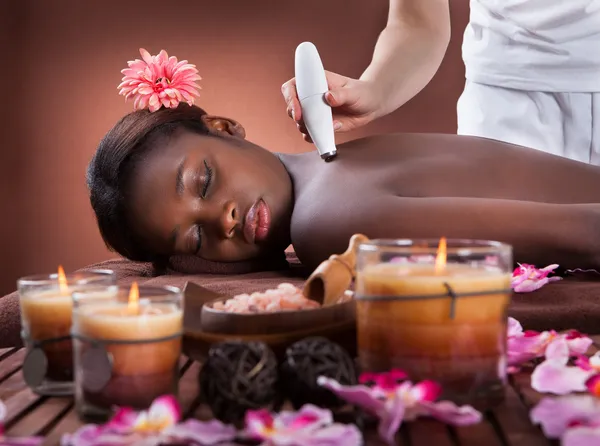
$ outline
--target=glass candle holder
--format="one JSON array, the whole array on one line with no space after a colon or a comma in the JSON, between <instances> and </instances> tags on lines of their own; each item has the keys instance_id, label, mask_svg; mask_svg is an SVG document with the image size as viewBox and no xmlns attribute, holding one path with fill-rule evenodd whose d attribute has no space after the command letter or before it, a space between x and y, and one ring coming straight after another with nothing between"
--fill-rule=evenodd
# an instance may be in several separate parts
<instances>
[{"instance_id":1,"label":"glass candle holder","mask_svg":"<svg viewBox=\"0 0 600 446\"><path fill-rule=\"evenodd\" d=\"M156 397L167 394L177 394L178 382L178 365L181 352L183 325L182 294L179 288L139 286L139 300L131 300L130 288L120 286L115 294L99 298L99 293L91 290L73 293L73 324L72 333L74 345L75 373L75 402L78 415L85 421L104 422L111 417L116 406L133 408L137 410L146 410Z\"/></svg>"},{"instance_id":2,"label":"glass candle holder","mask_svg":"<svg viewBox=\"0 0 600 446\"><path fill-rule=\"evenodd\" d=\"M413 382L426 379L436 381L442 385L443 397L459 404L470 404L480 409L491 407L503 400L506 381L506 357L507 309L511 295L512 247L495 241L457 240L449 239L440 259L440 240L376 240L359 245L357 257L356 298L357 310L357 338L359 362L362 371L380 372L398 369L405 371Z\"/></svg>"},{"instance_id":3,"label":"glass candle holder","mask_svg":"<svg viewBox=\"0 0 600 446\"><path fill-rule=\"evenodd\" d=\"M21 335L27 352L23 364L23 376L29 387L38 394L52 396L73 395L73 363L72 344L70 335L72 319L72 303L71 292L78 290L83 290L89 287L104 286L108 287L116 285L116 277L112 270L94 270L93 271L69 273L59 278L59 274L35 275L20 278L17 282L20 303L22 330Z\"/></svg>"}]
</instances>

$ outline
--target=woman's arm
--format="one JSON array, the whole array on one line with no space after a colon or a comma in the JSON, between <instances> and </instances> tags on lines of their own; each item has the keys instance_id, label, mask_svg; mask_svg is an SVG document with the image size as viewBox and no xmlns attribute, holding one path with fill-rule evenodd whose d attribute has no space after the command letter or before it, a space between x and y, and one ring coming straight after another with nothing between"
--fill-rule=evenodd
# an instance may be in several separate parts
<instances>
[{"instance_id":1,"label":"woman's arm","mask_svg":"<svg viewBox=\"0 0 600 446\"><path fill-rule=\"evenodd\" d=\"M346 203L331 204L326 215L322 214L303 227L306 231L299 231L297 252L301 260L313 266L334 253L343 252L346 248L350 237L355 233L362 233L371 238L437 238L441 237L492 240L500 241L513 245L515 262L543 265L557 263L566 268L600 268L600 204L551 204L505 200L465 198L420 198L388 197L373 202L356 197L356 205L350 206ZM324 225L323 219L330 219L335 214L336 219Z\"/></svg>"},{"instance_id":2,"label":"woman's arm","mask_svg":"<svg viewBox=\"0 0 600 446\"><path fill-rule=\"evenodd\" d=\"M449 0L390 0L390 4L387 25L380 35L370 64L358 80L330 72L326 72L329 89L325 99L333 109L333 114L336 131L343 132L358 128L395 110L413 97L427 85L440 66L450 39L450 27ZM282 93L287 104L288 115L294 120L306 140L310 141L302 116L302 111L297 95L295 77L282 84Z\"/></svg>"},{"instance_id":3,"label":"woman's arm","mask_svg":"<svg viewBox=\"0 0 600 446\"><path fill-rule=\"evenodd\" d=\"M390 0L390 5L387 25L378 38L371 63L359 79L371 83L379 92L378 96L382 99L381 106L376 112L376 117L383 116L397 109L421 91L431 80L441 64L450 40L451 28L448 0Z\"/></svg>"}]
</instances>

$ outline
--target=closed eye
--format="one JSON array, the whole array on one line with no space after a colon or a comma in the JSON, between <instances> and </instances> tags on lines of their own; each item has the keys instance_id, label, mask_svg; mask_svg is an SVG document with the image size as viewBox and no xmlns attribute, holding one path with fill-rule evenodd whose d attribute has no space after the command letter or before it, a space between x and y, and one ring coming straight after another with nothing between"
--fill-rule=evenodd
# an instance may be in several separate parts
<instances>
[{"instance_id":1,"label":"closed eye","mask_svg":"<svg viewBox=\"0 0 600 446\"><path fill-rule=\"evenodd\" d=\"M202 198L206 198L206 195L209 188L211 184L213 177L213 171L208 164L206 160L204 160L205 172L205 179L203 188L201 194Z\"/></svg>"}]
</instances>

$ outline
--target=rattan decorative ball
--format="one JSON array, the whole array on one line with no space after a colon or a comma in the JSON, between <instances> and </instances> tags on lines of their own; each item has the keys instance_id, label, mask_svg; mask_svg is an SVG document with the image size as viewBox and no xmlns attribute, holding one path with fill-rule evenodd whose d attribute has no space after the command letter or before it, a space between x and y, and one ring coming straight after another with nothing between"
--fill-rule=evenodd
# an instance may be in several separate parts
<instances>
[{"instance_id":1,"label":"rattan decorative ball","mask_svg":"<svg viewBox=\"0 0 600 446\"><path fill-rule=\"evenodd\" d=\"M344 385L353 385L357 383L357 374L355 364L352 358L341 346L322 337L310 337L297 342L290 346L286 351L285 359L281 367L282 386L285 390L287 398L296 409L308 403L327 408L335 408L340 406L344 403L331 392L317 384L317 377L324 376L332 378Z\"/></svg>"},{"instance_id":2,"label":"rattan decorative ball","mask_svg":"<svg viewBox=\"0 0 600 446\"><path fill-rule=\"evenodd\" d=\"M247 342L228 341L216 344L209 350L208 358L200 371L200 389L202 398L210 407L215 418L227 423L239 423L244 417L245 411L268 407L275 403L278 398L278 384L279 378L278 365L275 355L267 345L261 342Z\"/></svg>"}]
</instances>

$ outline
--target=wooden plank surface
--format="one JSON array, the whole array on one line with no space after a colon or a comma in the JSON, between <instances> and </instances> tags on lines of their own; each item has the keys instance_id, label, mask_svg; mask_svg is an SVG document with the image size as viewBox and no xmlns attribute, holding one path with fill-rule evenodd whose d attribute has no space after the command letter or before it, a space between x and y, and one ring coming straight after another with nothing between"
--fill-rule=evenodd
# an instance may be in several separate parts
<instances>
[{"instance_id":1,"label":"wooden plank surface","mask_svg":"<svg viewBox=\"0 0 600 446\"><path fill-rule=\"evenodd\" d=\"M480 446L548 446L552 444L544 438L539 428L529 423L528 409L539 400L540 396L529 387L529 373L519 373L511 377L511 386L507 387L505 403L487 414L482 422L476 425L461 427L450 427L432 420L422 419L410 423L406 423L397 436L396 444L400 446ZM8 412L6 427L8 435L44 435L44 446L57 446L63 433L72 432L81 426L71 398L57 398L39 397L29 390L22 379L21 367L24 355L23 350L5 349L0 351L0 397L7 406ZM179 399L185 417L192 416L205 419L210 416L210 411L204 405L200 405L198 377L201 365L184 357L180 363ZM366 444L370 446L384 446L383 442L379 440L374 432L370 431L365 434ZM593 338L600 346L600 335Z\"/></svg>"}]
</instances>

